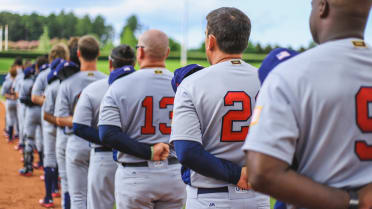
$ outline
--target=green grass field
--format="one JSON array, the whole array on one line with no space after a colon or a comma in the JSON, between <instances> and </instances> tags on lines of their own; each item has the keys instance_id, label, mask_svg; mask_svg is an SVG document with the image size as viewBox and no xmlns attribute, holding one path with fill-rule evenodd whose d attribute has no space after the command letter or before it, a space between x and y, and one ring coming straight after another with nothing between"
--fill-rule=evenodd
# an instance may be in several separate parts
<instances>
[{"instance_id":1,"label":"green grass field","mask_svg":"<svg viewBox=\"0 0 372 209\"><path fill-rule=\"evenodd\" d=\"M10 68L14 60L15 59L7 58L0 58L0 74L6 74ZM167 60L166 62L166 66L170 71L174 71L176 69L181 67L180 61L179 60L175 60L171 59L173 60ZM101 71L108 74L109 70L109 66L108 61L98 61L98 63L97 68ZM188 64L199 64L206 67L210 64L206 61L194 60L190 60L189 59ZM249 63L256 67L260 67L260 63ZM138 66L136 66L136 69L138 69Z\"/></svg>"}]
</instances>

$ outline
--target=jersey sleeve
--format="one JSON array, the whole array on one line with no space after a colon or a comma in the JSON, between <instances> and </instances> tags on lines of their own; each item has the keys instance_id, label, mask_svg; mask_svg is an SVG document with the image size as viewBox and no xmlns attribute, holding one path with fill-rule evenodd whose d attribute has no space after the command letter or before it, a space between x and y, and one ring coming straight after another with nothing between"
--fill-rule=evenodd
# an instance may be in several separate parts
<instances>
[{"instance_id":1,"label":"jersey sleeve","mask_svg":"<svg viewBox=\"0 0 372 209\"><path fill-rule=\"evenodd\" d=\"M36 80L33 86L32 91L32 95L43 96L44 94L44 92L45 88L43 79L45 79L45 76L41 75L39 75Z\"/></svg>"},{"instance_id":2,"label":"jersey sleeve","mask_svg":"<svg viewBox=\"0 0 372 209\"><path fill-rule=\"evenodd\" d=\"M55 117L66 117L70 116L70 110L68 94L67 89L67 85L65 85L61 84L57 95L55 107L55 111L54 113Z\"/></svg>"},{"instance_id":3,"label":"jersey sleeve","mask_svg":"<svg viewBox=\"0 0 372 209\"><path fill-rule=\"evenodd\" d=\"M4 82L2 87L1 90L1 95L3 96L8 92L10 91L11 84L10 86L9 80L5 80L5 82Z\"/></svg>"},{"instance_id":4,"label":"jersey sleeve","mask_svg":"<svg viewBox=\"0 0 372 209\"><path fill-rule=\"evenodd\" d=\"M178 88L175 96L173 113L172 126L172 130L171 134L170 141L171 142L178 140L196 141L197 142L202 143L202 134L200 126L200 122L194 105L191 96L181 84Z\"/></svg>"},{"instance_id":5,"label":"jersey sleeve","mask_svg":"<svg viewBox=\"0 0 372 209\"><path fill-rule=\"evenodd\" d=\"M74 114L73 117L73 123L76 123L89 126L92 126L92 124L94 112L90 98L88 93L86 92L88 91L83 90L83 92L82 92L75 108Z\"/></svg>"},{"instance_id":6,"label":"jersey sleeve","mask_svg":"<svg viewBox=\"0 0 372 209\"><path fill-rule=\"evenodd\" d=\"M294 110L294 98L291 93L291 89L286 84L284 80L279 77L280 76L273 73L267 78L259 94L251 122L250 128L243 149L246 150L250 150L262 153L276 158L286 162L292 164L298 137L299 137L299 129Z\"/></svg>"},{"instance_id":7,"label":"jersey sleeve","mask_svg":"<svg viewBox=\"0 0 372 209\"><path fill-rule=\"evenodd\" d=\"M113 90L113 88L109 88L102 101L100 109L98 126L99 125L111 125L119 127L123 128L122 127L122 125L120 115L120 104L116 98L115 93Z\"/></svg>"},{"instance_id":8,"label":"jersey sleeve","mask_svg":"<svg viewBox=\"0 0 372 209\"><path fill-rule=\"evenodd\" d=\"M19 93L19 97L21 98L23 97L27 97L28 95L27 93L29 89L27 89L27 85L26 80L22 80L24 81L20 83Z\"/></svg>"},{"instance_id":9,"label":"jersey sleeve","mask_svg":"<svg viewBox=\"0 0 372 209\"><path fill-rule=\"evenodd\" d=\"M52 86L48 86L50 87L46 88L45 93L45 100L43 104L43 108L45 112L49 114L54 115L55 101L53 99L52 90Z\"/></svg>"}]
</instances>

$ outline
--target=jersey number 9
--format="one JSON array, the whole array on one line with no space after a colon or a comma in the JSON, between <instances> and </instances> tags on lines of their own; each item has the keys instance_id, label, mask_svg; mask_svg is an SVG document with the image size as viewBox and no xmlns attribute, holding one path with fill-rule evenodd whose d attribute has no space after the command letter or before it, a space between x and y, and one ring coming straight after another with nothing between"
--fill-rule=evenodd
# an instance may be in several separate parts
<instances>
[{"instance_id":1,"label":"jersey number 9","mask_svg":"<svg viewBox=\"0 0 372 209\"><path fill-rule=\"evenodd\" d=\"M367 133L372 134L372 116L368 113L372 112L372 110L368 109L372 106L372 87L361 87L356 96L356 122L358 127L362 132L363 133ZM372 159L372 146L368 145L366 141L364 140L357 140L355 143L355 152L358 157L361 161L371 161Z\"/></svg>"}]
</instances>

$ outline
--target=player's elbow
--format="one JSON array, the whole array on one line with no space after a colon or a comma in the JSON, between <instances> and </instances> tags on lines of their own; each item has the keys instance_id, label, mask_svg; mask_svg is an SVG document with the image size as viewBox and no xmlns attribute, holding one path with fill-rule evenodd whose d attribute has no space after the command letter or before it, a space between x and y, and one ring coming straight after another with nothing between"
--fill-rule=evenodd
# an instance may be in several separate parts
<instances>
[{"instance_id":1,"label":"player's elbow","mask_svg":"<svg viewBox=\"0 0 372 209\"><path fill-rule=\"evenodd\" d=\"M254 190L260 192L265 193L268 191L268 187L273 184L270 182L276 179L273 176L273 171L272 169L265 166L264 163L265 163L260 157L261 154L253 152L248 152L246 156L246 160L249 173L248 174L248 181L251 185Z\"/></svg>"},{"instance_id":2,"label":"player's elbow","mask_svg":"<svg viewBox=\"0 0 372 209\"><path fill-rule=\"evenodd\" d=\"M73 123L73 128L72 126L73 132L74 134L82 138L83 138L82 135L83 130L83 126L77 123Z\"/></svg>"},{"instance_id":3,"label":"player's elbow","mask_svg":"<svg viewBox=\"0 0 372 209\"><path fill-rule=\"evenodd\" d=\"M62 118L58 117L56 117L56 121L57 125L58 126L62 127L63 126L63 122Z\"/></svg>"},{"instance_id":4,"label":"player's elbow","mask_svg":"<svg viewBox=\"0 0 372 209\"><path fill-rule=\"evenodd\" d=\"M38 104L38 101L37 98L38 100L37 96L33 95L31 97L31 101L36 104Z\"/></svg>"},{"instance_id":5,"label":"player's elbow","mask_svg":"<svg viewBox=\"0 0 372 209\"><path fill-rule=\"evenodd\" d=\"M100 125L99 127L98 125L99 133L99 140L105 145L110 145L111 143L111 136L113 132L112 131L110 126L106 125Z\"/></svg>"},{"instance_id":6,"label":"player's elbow","mask_svg":"<svg viewBox=\"0 0 372 209\"><path fill-rule=\"evenodd\" d=\"M178 160L181 164L186 166L194 161L194 151L191 145L189 145L193 142L185 141L174 141L173 143L174 145L177 157Z\"/></svg>"}]
</instances>

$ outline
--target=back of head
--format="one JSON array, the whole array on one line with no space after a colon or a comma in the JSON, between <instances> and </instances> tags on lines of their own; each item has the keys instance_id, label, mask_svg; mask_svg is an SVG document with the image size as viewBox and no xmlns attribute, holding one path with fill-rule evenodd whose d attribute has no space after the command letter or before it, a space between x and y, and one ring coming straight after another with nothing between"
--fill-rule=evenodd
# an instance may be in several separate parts
<instances>
[{"instance_id":1,"label":"back of head","mask_svg":"<svg viewBox=\"0 0 372 209\"><path fill-rule=\"evenodd\" d=\"M23 61L22 57L18 56L17 56L14 61L14 64L18 66L22 66L23 65Z\"/></svg>"},{"instance_id":2,"label":"back of head","mask_svg":"<svg viewBox=\"0 0 372 209\"><path fill-rule=\"evenodd\" d=\"M310 26L314 41L318 43L322 43L333 39L352 38L364 38L364 33L372 3L372 0L312 0L312 10L310 20Z\"/></svg>"},{"instance_id":3,"label":"back of head","mask_svg":"<svg viewBox=\"0 0 372 209\"><path fill-rule=\"evenodd\" d=\"M247 48L251 30L251 23L249 18L243 12L238 9L229 7L224 7L214 10L207 15L207 35L211 34L215 36L217 41L218 46L221 51L228 54L240 54Z\"/></svg>"},{"instance_id":4,"label":"back of head","mask_svg":"<svg viewBox=\"0 0 372 209\"><path fill-rule=\"evenodd\" d=\"M153 29L147 31L141 35L139 39L138 44L139 47L143 47L145 52L147 56L153 60L157 61L161 61L166 59L168 54L169 47L169 43L168 36L163 32L159 30L155 30Z\"/></svg>"},{"instance_id":5,"label":"back of head","mask_svg":"<svg viewBox=\"0 0 372 209\"><path fill-rule=\"evenodd\" d=\"M32 64L32 60L30 59L26 59L26 61L24 63L23 69L25 69L31 66Z\"/></svg>"},{"instance_id":6,"label":"back of head","mask_svg":"<svg viewBox=\"0 0 372 209\"><path fill-rule=\"evenodd\" d=\"M36 64L37 69L40 69L41 66L45 64L48 64L48 58L45 56L39 56L41 57L37 57L35 64Z\"/></svg>"},{"instance_id":7,"label":"back of head","mask_svg":"<svg viewBox=\"0 0 372 209\"><path fill-rule=\"evenodd\" d=\"M9 72L10 76L13 78L15 78L17 75L17 65L19 64L13 64L10 69Z\"/></svg>"},{"instance_id":8,"label":"back of head","mask_svg":"<svg viewBox=\"0 0 372 209\"><path fill-rule=\"evenodd\" d=\"M62 43L57 43L59 44L54 45L51 50L49 54L49 62L52 62L54 59L59 58L67 60L68 59L70 55L69 56L69 51L66 45Z\"/></svg>"},{"instance_id":9,"label":"back of head","mask_svg":"<svg viewBox=\"0 0 372 209\"><path fill-rule=\"evenodd\" d=\"M81 37L78 42L78 51L80 52L80 56L86 61L93 61L97 59L99 55L99 44L97 40L92 36L88 35Z\"/></svg>"},{"instance_id":10,"label":"back of head","mask_svg":"<svg viewBox=\"0 0 372 209\"><path fill-rule=\"evenodd\" d=\"M110 56L110 60L112 61L112 65L114 69L119 68L123 66L129 65L133 65L134 67L136 59L134 50L129 46L124 44L118 46L113 49Z\"/></svg>"},{"instance_id":11,"label":"back of head","mask_svg":"<svg viewBox=\"0 0 372 209\"><path fill-rule=\"evenodd\" d=\"M78 45L79 37L71 37L68 42L68 46L70 53L70 61L71 61L77 64L78 65L80 65L80 62L77 55Z\"/></svg>"}]
</instances>

